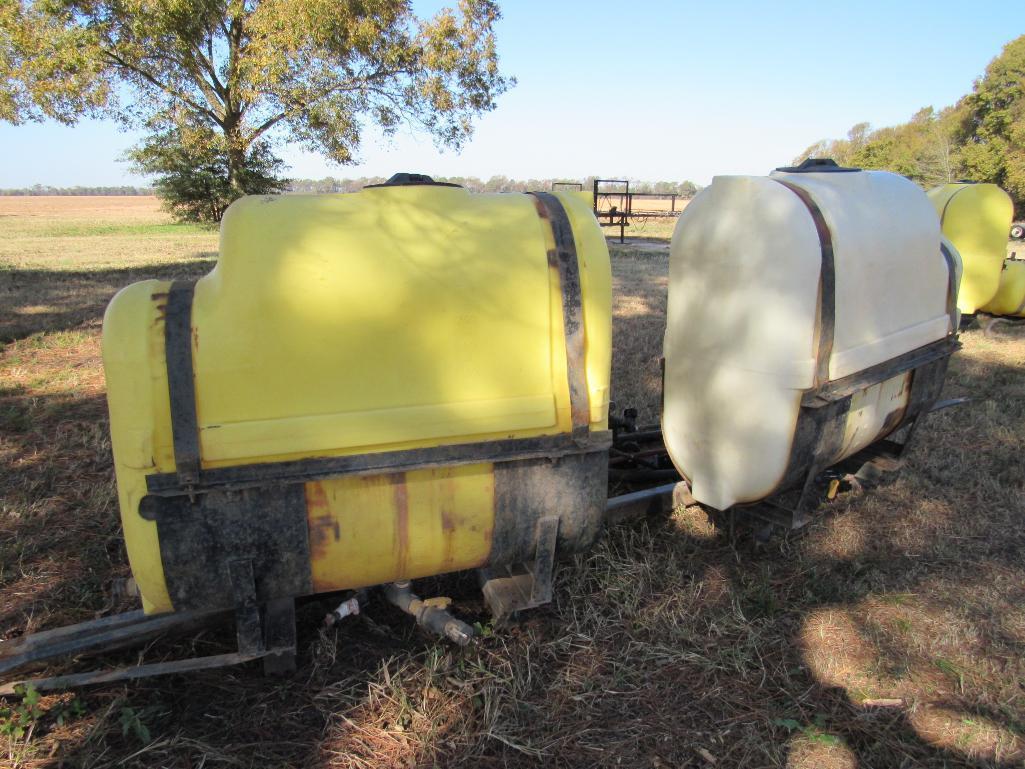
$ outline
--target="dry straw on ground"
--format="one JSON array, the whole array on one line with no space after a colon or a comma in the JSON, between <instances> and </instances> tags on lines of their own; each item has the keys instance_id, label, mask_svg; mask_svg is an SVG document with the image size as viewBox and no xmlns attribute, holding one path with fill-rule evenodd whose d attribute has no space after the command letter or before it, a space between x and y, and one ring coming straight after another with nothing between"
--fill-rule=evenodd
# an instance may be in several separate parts
<instances>
[{"instance_id":1,"label":"dry straw on ground","mask_svg":"<svg viewBox=\"0 0 1025 769\"><path fill-rule=\"evenodd\" d=\"M334 631L318 629L325 608L312 603L300 612L300 669L290 678L266 681L255 668L230 669L43 698L44 713L28 739L0 735L0 762L10 766L465 767L1013 767L1025 763L1025 534L1022 525L1025 434L1025 334L1019 328L988 338L968 330L949 379L947 395L971 395L972 405L930 417L904 476L893 485L825 505L803 536L778 539L758 551L745 539L733 543L696 508L610 530L594 551L561 567L555 603L515 627L490 630L476 647L462 652L419 634L404 617L378 602ZM105 211L67 214L63 199L44 209L0 210L0 325L6 345L0 355L0 638L87 618L110 607L113 580L128 575L117 521L98 345L102 306L120 285L140 277L197 275L209 269L215 235L186 229L178 237L150 206L138 232L120 227L129 218L115 200ZM626 247L614 255L616 291L615 391L620 405L637 404L648 419L657 415L659 349L666 288L664 254ZM218 631L101 659L111 664L225 650L231 632ZM454 595L464 616L485 620L473 580L452 577L424 587Z\"/></svg>"}]
</instances>

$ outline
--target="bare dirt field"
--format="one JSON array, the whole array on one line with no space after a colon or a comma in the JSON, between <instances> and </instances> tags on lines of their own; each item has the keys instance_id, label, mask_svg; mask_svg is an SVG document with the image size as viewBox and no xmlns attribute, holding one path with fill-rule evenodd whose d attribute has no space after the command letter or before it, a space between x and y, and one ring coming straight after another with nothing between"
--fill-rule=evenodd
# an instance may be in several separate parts
<instances>
[{"instance_id":1,"label":"bare dirt field","mask_svg":"<svg viewBox=\"0 0 1025 769\"><path fill-rule=\"evenodd\" d=\"M987 336L970 329L951 369L946 395L972 397L971 405L934 414L923 426L907 472L894 484L824 504L809 529L760 548L712 527L700 508L610 529L593 552L562 565L554 603L511 628L486 629L481 643L462 652L419 633L406 618L379 602L330 632L319 625L328 607L309 603L300 613L299 672L271 681L250 666L43 697L30 715L18 700L0 701L0 764L13 767L539 767L1022 767L1025 761L1025 330L1018 327ZM121 285L150 276L197 276L211 269L217 234L170 223L142 200L0 199L0 639L128 608L112 589L128 572L118 524L99 348L100 321L104 304ZM620 406L638 405L646 422L658 417L658 367L666 290L667 250L634 250L613 246L615 293L614 395ZM229 651L231 632L217 632L101 657L105 665ZM454 595L459 614L486 622L472 577L436 579L424 592Z\"/></svg>"}]
</instances>

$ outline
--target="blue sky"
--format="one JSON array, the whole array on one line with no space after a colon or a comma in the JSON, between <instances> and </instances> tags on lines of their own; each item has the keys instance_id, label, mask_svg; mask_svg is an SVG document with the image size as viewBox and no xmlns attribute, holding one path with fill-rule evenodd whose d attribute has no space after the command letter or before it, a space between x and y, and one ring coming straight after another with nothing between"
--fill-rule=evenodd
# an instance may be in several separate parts
<instances>
[{"instance_id":1,"label":"blue sky","mask_svg":"<svg viewBox=\"0 0 1025 769\"><path fill-rule=\"evenodd\" d=\"M1003 2L696 2L654 2L559 0L505 0L498 36L503 69L520 81L477 126L476 135L461 153L437 151L429 137L404 135L385 142L368 131L358 165L340 167L286 145L279 150L295 177L385 175L401 170L447 175L577 178L592 174L654 180L693 180L705 185L717 173L763 173L790 160L814 140L841 136L859 120L882 126L905 120L921 106L945 107L965 93L1004 44L1025 31L1019 3ZM140 183L118 157L139 138L107 121L84 121L72 129L53 124L0 125L0 187ZM431 13L447 2L415 2L418 13Z\"/></svg>"}]
</instances>

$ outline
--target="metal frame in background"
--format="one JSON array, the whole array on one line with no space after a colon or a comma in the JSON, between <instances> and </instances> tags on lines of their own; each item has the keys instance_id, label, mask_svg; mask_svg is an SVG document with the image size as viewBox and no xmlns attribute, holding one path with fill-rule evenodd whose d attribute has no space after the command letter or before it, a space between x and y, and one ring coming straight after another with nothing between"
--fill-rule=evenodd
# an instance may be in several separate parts
<instances>
[{"instance_id":1,"label":"metal frame in background","mask_svg":"<svg viewBox=\"0 0 1025 769\"><path fill-rule=\"evenodd\" d=\"M604 227L620 227L620 243L625 241L625 228L631 226L630 219L669 218L678 217L682 211L677 209L677 199L690 200L687 196L676 193L652 193L630 192L630 180L606 179L595 179L593 183L593 200L592 207L600 225ZM670 211L639 208L634 203L646 200L666 200L670 200ZM614 184L623 186L622 191L599 190L601 184ZM602 209L599 204L602 200L608 203L608 209Z\"/></svg>"},{"instance_id":2,"label":"metal frame in background","mask_svg":"<svg viewBox=\"0 0 1025 769\"><path fill-rule=\"evenodd\" d=\"M593 183L593 210L601 227L620 227L620 242L623 243L625 238L625 229L629 224L629 213L632 200L628 180L604 179L595 179ZM612 184L625 185L622 192L599 191L600 184ZM609 200L609 209L604 211L599 208L599 199ZM612 205L613 198L618 200L619 205Z\"/></svg>"}]
</instances>

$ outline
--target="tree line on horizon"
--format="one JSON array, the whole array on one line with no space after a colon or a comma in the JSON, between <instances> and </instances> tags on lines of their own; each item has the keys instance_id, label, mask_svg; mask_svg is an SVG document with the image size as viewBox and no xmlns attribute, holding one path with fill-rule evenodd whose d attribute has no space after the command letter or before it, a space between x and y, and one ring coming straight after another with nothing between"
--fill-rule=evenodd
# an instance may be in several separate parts
<instances>
[{"instance_id":1,"label":"tree line on horizon","mask_svg":"<svg viewBox=\"0 0 1025 769\"><path fill-rule=\"evenodd\" d=\"M459 184L473 192L522 192L550 190L557 184L580 184L585 191L591 191L595 177L588 177L582 180L568 180L563 177L521 180L503 176L493 176L485 180L475 177L439 177L437 181ZM156 194L155 188L126 185L120 186L83 186L61 187L37 184L30 187L0 189L0 196L146 196ZM328 177L320 179L298 179L284 180L283 193L300 193L315 194L356 192L369 185L384 183L387 179L381 176L346 178ZM679 182L661 181L654 182L630 179L631 191L641 193L674 194L688 198L700 191L700 186L690 181Z\"/></svg>"},{"instance_id":2,"label":"tree line on horizon","mask_svg":"<svg viewBox=\"0 0 1025 769\"><path fill-rule=\"evenodd\" d=\"M795 160L795 164L809 157L831 157L843 166L894 171L928 188L959 180L995 183L1012 197L1018 218L1025 216L1025 34L1006 44L1001 53L991 61L983 75L975 81L972 91L950 106L939 110L928 106L916 112L908 122L873 130L868 123L858 123L849 130L846 138L820 141L805 149Z\"/></svg>"},{"instance_id":3,"label":"tree line on horizon","mask_svg":"<svg viewBox=\"0 0 1025 769\"><path fill-rule=\"evenodd\" d=\"M500 175L494 175L485 180L471 176L431 176L435 181L458 184L475 193L545 191L553 189L553 185L580 185L583 190L590 191L597 177L591 176L580 179L561 177L518 179ZM306 179L292 179L288 185L288 191L304 193L324 193L355 192L368 185L381 184L388 180L384 177L341 178L327 177L318 180ZM691 181L650 181L629 179L631 191L641 193L674 194L691 198L701 187Z\"/></svg>"},{"instance_id":4,"label":"tree line on horizon","mask_svg":"<svg viewBox=\"0 0 1025 769\"><path fill-rule=\"evenodd\" d=\"M0 196L149 196L154 194L153 188L128 185L108 186L77 186L63 187L37 184L29 187L0 189Z\"/></svg>"}]
</instances>

